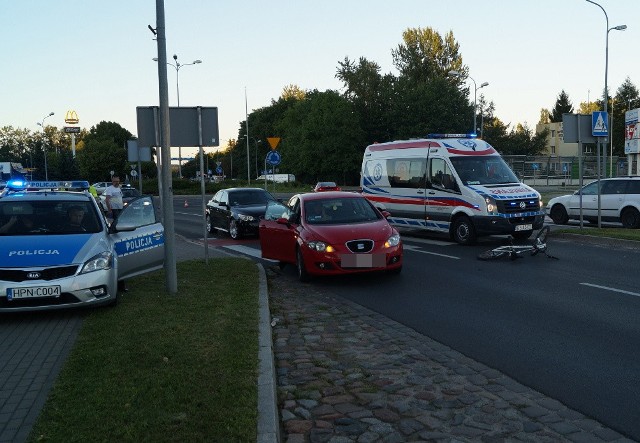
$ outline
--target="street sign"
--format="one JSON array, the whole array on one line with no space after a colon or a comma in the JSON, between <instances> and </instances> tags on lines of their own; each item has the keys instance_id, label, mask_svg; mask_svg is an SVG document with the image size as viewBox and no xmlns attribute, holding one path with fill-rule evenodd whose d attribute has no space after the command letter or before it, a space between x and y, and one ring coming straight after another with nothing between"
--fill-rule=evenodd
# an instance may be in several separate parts
<instances>
[{"instance_id":1,"label":"street sign","mask_svg":"<svg viewBox=\"0 0 640 443\"><path fill-rule=\"evenodd\" d=\"M608 113L601 111L596 111L592 113L592 135L596 137L608 137Z\"/></svg>"},{"instance_id":2,"label":"street sign","mask_svg":"<svg viewBox=\"0 0 640 443\"><path fill-rule=\"evenodd\" d=\"M267 140L272 150L275 150L277 147L280 141L280 138L278 137L268 137Z\"/></svg>"},{"instance_id":3,"label":"street sign","mask_svg":"<svg viewBox=\"0 0 640 443\"><path fill-rule=\"evenodd\" d=\"M267 154L266 158L266 162L272 165L276 165L280 164L281 160L281 156L280 155L277 151L273 150Z\"/></svg>"},{"instance_id":4,"label":"street sign","mask_svg":"<svg viewBox=\"0 0 640 443\"><path fill-rule=\"evenodd\" d=\"M64 132L67 133L80 133L81 128L79 127L64 126Z\"/></svg>"},{"instance_id":5,"label":"street sign","mask_svg":"<svg viewBox=\"0 0 640 443\"><path fill-rule=\"evenodd\" d=\"M216 172L218 174L222 174L223 170L222 167L218 166L217 165Z\"/></svg>"}]
</instances>

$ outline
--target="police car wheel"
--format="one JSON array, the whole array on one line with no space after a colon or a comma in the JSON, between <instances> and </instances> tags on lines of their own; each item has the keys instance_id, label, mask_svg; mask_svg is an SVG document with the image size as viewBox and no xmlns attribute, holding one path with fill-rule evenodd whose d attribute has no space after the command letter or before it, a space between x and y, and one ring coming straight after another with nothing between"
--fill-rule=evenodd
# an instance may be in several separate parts
<instances>
[{"instance_id":1,"label":"police car wheel","mask_svg":"<svg viewBox=\"0 0 640 443\"><path fill-rule=\"evenodd\" d=\"M462 245L469 245L474 244L477 238L476 234L475 229L470 219L466 216L460 216L455 219L453 223L451 232L453 240Z\"/></svg>"}]
</instances>

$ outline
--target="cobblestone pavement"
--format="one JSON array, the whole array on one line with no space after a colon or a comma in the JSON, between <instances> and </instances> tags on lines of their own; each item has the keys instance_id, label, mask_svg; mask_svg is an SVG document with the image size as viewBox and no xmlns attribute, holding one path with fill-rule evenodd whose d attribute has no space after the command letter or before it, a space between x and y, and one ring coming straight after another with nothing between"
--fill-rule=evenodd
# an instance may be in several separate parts
<instances>
[{"instance_id":1,"label":"cobblestone pavement","mask_svg":"<svg viewBox=\"0 0 640 443\"><path fill-rule=\"evenodd\" d=\"M352 302L322 295L309 284L292 284L274 267L266 270L269 280L269 292L282 440L286 443L321 442L339 443L358 442L403 442L407 441L486 442L516 441L531 442L632 442L620 434L548 397L413 330Z\"/></svg>"}]
</instances>

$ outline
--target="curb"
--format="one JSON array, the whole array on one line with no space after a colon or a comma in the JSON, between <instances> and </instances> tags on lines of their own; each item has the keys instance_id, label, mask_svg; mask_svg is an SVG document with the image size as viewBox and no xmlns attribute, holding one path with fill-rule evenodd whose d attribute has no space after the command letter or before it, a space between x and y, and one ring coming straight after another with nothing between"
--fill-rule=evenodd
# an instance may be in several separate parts
<instances>
[{"instance_id":1,"label":"curb","mask_svg":"<svg viewBox=\"0 0 640 443\"><path fill-rule=\"evenodd\" d=\"M257 443L279 443L281 440L279 426L279 420L277 404L277 396L271 325L271 317L269 309L268 288L266 274L264 268L261 264L257 264L259 275L259 345L258 354L259 360L258 395Z\"/></svg>"}]
</instances>

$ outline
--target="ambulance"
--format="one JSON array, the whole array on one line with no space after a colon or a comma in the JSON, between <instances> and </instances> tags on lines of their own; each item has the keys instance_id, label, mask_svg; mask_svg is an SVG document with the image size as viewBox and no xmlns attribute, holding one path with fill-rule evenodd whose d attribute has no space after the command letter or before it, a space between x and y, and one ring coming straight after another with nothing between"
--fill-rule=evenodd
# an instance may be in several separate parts
<instances>
[{"instance_id":1,"label":"ambulance","mask_svg":"<svg viewBox=\"0 0 640 443\"><path fill-rule=\"evenodd\" d=\"M88 191L89 183L85 181L59 181L27 182L20 179L11 179L0 195L0 312L34 311L117 304L119 298L118 283L125 279L162 268L164 260L164 229L157 216L151 196L144 196L130 202L115 221L108 223L95 200Z\"/></svg>"},{"instance_id":2,"label":"ambulance","mask_svg":"<svg viewBox=\"0 0 640 443\"><path fill-rule=\"evenodd\" d=\"M364 152L361 173L361 187L363 195L380 209L390 212L389 222L396 227L428 230L448 234L452 240L464 245L473 244L480 235L508 234L517 239L528 239L533 231L542 228L545 215L540 194L520 181L498 153L490 144L469 134L431 134L426 138L370 144Z\"/></svg>"}]
</instances>

